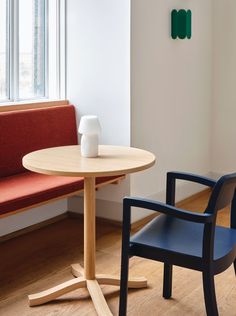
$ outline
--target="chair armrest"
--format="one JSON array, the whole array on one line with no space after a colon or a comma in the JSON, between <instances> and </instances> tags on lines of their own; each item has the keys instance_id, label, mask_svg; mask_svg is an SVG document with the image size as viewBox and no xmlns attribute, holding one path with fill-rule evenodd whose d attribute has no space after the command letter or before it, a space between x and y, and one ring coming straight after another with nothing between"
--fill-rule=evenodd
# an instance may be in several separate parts
<instances>
[{"instance_id":1,"label":"chair armrest","mask_svg":"<svg viewBox=\"0 0 236 316\"><path fill-rule=\"evenodd\" d=\"M196 213L188 211L183 210L170 205L165 204L160 202L141 198L135 198L127 197L123 199L123 209L124 219L129 220L130 223L130 214L127 215L126 213L130 213L131 207L138 207L148 209L154 211L155 211L178 218L189 221L199 223L211 223L213 220L213 215L208 213Z\"/></svg>"},{"instance_id":2,"label":"chair armrest","mask_svg":"<svg viewBox=\"0 0 236 316\"><path fill-rule=\"evenodd\" d=\"M169 178L169 180L174 179L178 179L185 180L198 183L204 185L211 187L214 187L217 181L207 177L184 172L168 172L167 174L167 178Z\"/></svg>"},{"instance_id":3,"label":"chair armrest","mask_svg":"<svg viewBox=\"0 0 236 316\"><path fill-rule=\"evenodd\" d=\"M184 180L193 182L201 184L212 188L216 185L216 181L207 177L197 175L189 173L181 172L168 172L167 174L166 193L166 203L170 205L175 205L175 195L176 179Z\"/></svg>"}]
</instances>

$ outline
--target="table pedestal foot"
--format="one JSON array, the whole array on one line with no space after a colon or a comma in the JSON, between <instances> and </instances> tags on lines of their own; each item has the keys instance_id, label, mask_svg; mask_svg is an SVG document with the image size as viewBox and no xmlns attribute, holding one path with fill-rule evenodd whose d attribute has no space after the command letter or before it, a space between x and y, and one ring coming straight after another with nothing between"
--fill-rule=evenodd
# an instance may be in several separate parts
<instances>
[{"instance_id":1,"label":"table pedestal foot","mask_svg":"<svg viewBox=\"0 0 236 316\"><path fill-rule=\"evenodd\" d=\"M107 285L120 286L120 278L112 275L106 274L96 274L96 279L99 284ZM146 288L147 286L147 279L144 277L137 277L133 278L130 278L128 281L128 288ZM84 275L84 270L82 266L80 264L76 263L71 265L71 270L72 274L76 277L80 277Z\"/></svg>"},{"instance_id":2,"label":"table pedestal foot","mask_svg":"<svg viewBox=\"0 0 236 316\"><path fill-rule=\"evenodd\" d=\"M86 281L83 276L79 278L73 279L65 282L61 284L44 291L34 294L28 296L29 304L31 306L41 305L48 302L53 300L71 291L75 290L79 288L85 288L86 286Z\"/></svg>"},{"instance_id":3,"label":"table pedestal foot","mask_svg":"<svg viewBox=\"0 0 236 316\"><path fill-rule=\"evenodd\" d=\"M72 264L71 267L71 272L73 276L78 277L84 276L84 268L78 263L74 263L76 264Z\"/></svg>"},{"instance_id":4,"label":"table pedestal foot","mask_svg":"<svg viewBox=\"0 0 236 316\"><path fill-rule=\"evenodd\" d=\"M87 288L89 292L91 297L98 316L112 316L112 314L108 306L97 280L87 280Z\"/></svg>"},{"instance_id":5,"label":"table pedestal foot","mask_svg":"<svg viewBox=\"0 0 236 316\"><path fill-rule=\"evenodd\" d=\"M109 285L120 286L120 279L119 277L115 277L111 275L103 274L98 274L97 273L96 278L99 284ZM130 278L128 281L128 288L146 288L147 286L147 279L144 277L137 277L133 278Z\"/></svg>"},{"instance_id":6,"label":"table pedestal foot","mask_svg":"<svg viewBox=\"0 0 236 316\"><path fill-rule=\"evenodd\" d=\"M42 305L43 304L53 300L67 293L75 290L81 288L87 288L91 297L96 310L99 316L113 316L107 304L103 294L101 290L100 285L107 285L120 286L120 278L105 274L97 274L96 279L92 280L86 280L84 276L82 276L84 271L80 264L72 264L71 269L72 273L76 278L65 282L61 284L44 291L34 294L28 296L30 306ZM147 279L143 277L129 279L128 284L128 288L143 288L147 287Z\"/></svg>"}]
</instances>

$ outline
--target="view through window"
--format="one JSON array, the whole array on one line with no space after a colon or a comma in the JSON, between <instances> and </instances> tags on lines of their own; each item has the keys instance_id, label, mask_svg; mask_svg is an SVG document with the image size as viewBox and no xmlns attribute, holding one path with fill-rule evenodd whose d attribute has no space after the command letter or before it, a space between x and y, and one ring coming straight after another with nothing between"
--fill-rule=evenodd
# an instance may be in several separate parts
<instances>
[{"instance_id":1,"label":"view through window","mask_svg":"<svg viewBox=\"0 0 236 316\"><path fill-rule=\"evenodd\" d=\"M46 27L46 15L45 0L20 0L19 3L19 99L26 99L38 97L44 97L46 92L45 81L46 69L45 54L47 47L45 39Z\"/></svg>"},{"instance_id":2,"label":"view through window","mask_svg":"<svg viewBox=\"0 0 236 316\"><path fill-rule=\"evenodd\" d=\"M61 39L58 38L60 31L59 22L60 0L0 0L0 102L28 100L53 97L58 98L58 82L60 82L60 78L58 78L60 63L60 56L59 51L61 44Z\"/></svg>"},{"instance_id":3,"label":"view through window","mask_svg":"<svg viewBox=\"0 0 236 316\"><path fill-rule=\"evenodd\" d=\"M9 71L7 64L7 52L8 44L7 46L8 40L8 32L7 23L8 25L7 16L7 0L0 0L0 100L3 100L7 99L7 79L8 69Z\"/></svg>"}]
</instances>

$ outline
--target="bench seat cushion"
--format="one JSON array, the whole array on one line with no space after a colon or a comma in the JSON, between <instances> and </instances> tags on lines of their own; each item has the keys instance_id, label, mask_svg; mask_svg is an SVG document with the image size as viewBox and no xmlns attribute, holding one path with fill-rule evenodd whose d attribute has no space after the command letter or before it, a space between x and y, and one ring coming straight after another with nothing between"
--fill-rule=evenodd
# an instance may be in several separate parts
<instances>
[{"instance_id":1,"label":"bench seat cushion","mask_svg":"<svg viewBox=\"0 0 236 316\"><path fill-rule=\"evenodd\" d=\"M49 176L32 172L25 172L13 176L5 177L0 179L0 215L2 215L19 209L24 208L55 198L71 193L78 191L83 189L84 185L84 181L82 177ZM118 177L100 177L96 179L96 184L100 184L108 181L114 179L114 180Z\"/></svg>"}]
</instances>

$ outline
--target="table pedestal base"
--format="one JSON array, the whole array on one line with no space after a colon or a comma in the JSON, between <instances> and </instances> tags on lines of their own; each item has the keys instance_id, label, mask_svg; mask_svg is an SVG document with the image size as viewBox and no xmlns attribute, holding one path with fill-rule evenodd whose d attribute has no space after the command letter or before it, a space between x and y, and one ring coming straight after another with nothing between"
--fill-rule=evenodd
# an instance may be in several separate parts
<instances>
[{"instance_id":1,"label":"table pedestal base","mask_svg":"<svg viewBox=\"0 0 236 316\"><path fill-rule=\"evenodd\" d=\"M99 285L109 285L120 286L120 279L111 275L103 274L96 274L96 278L92 280L87 280L84 276L84 269L78 264L72 264L71 268L72 273L76 278L65 282L61 284L44 291L34 294L28 296L29 300L29 305L34 306L43 304L53 300L67 293L75 290L81 288L87 288L88 291L92 299L95 308L99 316L113 316L109 308ZM133 278L128 281L128 288L143 288L147 287L147 279L143 277Z\"/></svg>"}]
</instances>

